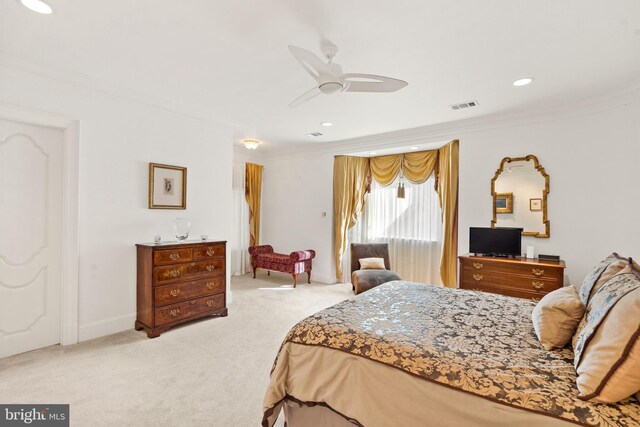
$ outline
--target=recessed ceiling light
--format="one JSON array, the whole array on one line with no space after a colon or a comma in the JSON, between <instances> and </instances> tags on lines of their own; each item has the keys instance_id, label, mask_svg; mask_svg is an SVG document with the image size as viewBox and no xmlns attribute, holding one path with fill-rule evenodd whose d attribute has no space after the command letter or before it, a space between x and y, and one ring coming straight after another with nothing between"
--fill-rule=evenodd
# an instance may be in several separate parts
<instances>
[{"instance_id":1,"label":"recessed ceiling light","mask_svg":"<svg viewBox=\"0 0 640 427\"><path fill-rule=\"evenodd\" d=\"M330 127L334 125L333 124L332 122L321 122L321 125L326 127Z\"/></svg>"},{"instance_id":2,"label":"recessed ceiling light","mask_svg":"<svg viewBox=\"0 0 640 427\"><path fill-rule=\"evenodd\" d=\"M420 147L414 146L409 148L412 150L418 150L419 148Z\"/></svg>"},{"instance_id":3,"label":"recessed ceiling light","mask_svg":"<svg viewBox=\"0 0 640 427\"><path fill-rule=\"evenodd\" d=\"M533 82L534 79L529 77L525 77L527 78L522 78L515 81L513 83L514 86L524 86L529 84Z\"/></svg>"},{"instance_id":4,"label":"recessed ceiling light","mask_svg":"<svg viewBox=\"0 0 640 427\"><path fill-rule=\"evenodd\" d=\"M41 0L20 0L20 3L24 6L33 11L42 14L50 14L54 11L48 4Z\"/></svg>"},{"instance_id":5,"label":"recessed ceiling light","mask_svg":"<svg viewBox=\"0 0 640 427\"><path fill-rule=\"evenodd\" d=\"M368 154L372 155L376 155L378 153L376 152L371 152Z\"/></svg>"}]
</instances>

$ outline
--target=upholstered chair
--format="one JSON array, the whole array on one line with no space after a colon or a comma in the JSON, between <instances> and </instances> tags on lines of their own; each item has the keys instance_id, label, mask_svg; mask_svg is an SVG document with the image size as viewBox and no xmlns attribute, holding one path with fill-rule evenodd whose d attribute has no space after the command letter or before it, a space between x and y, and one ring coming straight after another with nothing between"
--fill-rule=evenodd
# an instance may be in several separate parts
<instances>
[{"instance_id":1,"label":"upholstered chair","mask_svg":"<svg viewBox=\"0 0 640 427\"><path fill-rule=\"evenodd\" d=\"M358 244L355 243L350 245L351 251L351 282L356 295L384 283L395 280L401 280L400 276L396 273L390 270L390 262L389 257L388 244L384 243ZM360 260L365 258L382 258L384 261L384 269L361 269Z\"/></svg>"}]
</instances>

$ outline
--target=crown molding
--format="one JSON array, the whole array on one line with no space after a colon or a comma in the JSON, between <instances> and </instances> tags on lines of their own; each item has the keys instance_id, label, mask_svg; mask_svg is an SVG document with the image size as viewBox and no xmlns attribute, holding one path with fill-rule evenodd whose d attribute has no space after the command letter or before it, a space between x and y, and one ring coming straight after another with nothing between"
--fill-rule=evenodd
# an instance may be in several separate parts
<instances>
[{"instance_id":1,"label":"crown molding","mask_svg":"<svg viewBox=\"0 0 640 427\"><path fill-rule=\"evenodd\" d=\"M631 85L599 96L543 107L532 107L473 118L378 134L342 140L315 145L275 147L264 151L264 158L269 159L282 156L351 154L359 152L420 144L438 145L457 138L464 134L521 126L545 122L551 122L591 115L623 107L640 102L640 80Z\"/></svg>"},{"instance_id":2,"label":"crown molding","mask_svg":"<svg viewBox=\"0 0 640 427\"><path fill-rule=\"evenodd\" d=\"M257 151L261 148L254 150L250 150L246 148L242 145L238 143L234 143L233 148L233 160L235 161L255 163L263 164L266 159L263 152Z\"/></svg>"},{"instance_id":3,"label":"crown molding","mask_svg":"<svg viewBox=\"0 0 640 427\"><path fill-rule=\"evenodd\" d=\"M237 124L230 120L225 120L215 116L213 112L191 105L166 99L109 83L105 81L83 74L48 66L0 51L0 67L15 71L29 74L68 85L91 90L109 96L140 104L189 118L210 122L220 126L236 128Z\"/></svg>"}]
</instances>

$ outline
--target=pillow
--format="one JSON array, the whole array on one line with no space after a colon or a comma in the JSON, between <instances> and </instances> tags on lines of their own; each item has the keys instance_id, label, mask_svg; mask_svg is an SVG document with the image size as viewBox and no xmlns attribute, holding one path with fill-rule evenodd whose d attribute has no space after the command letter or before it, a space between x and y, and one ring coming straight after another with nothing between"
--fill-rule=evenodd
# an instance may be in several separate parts
<instances>
[{"instance_id":1,"label":"pillow","mask_svg":"<svg viewBox=\"0 0 640 427\"><path fill-rule=\"evenodd\" d=\"M640 390L640 271L635 268L633 263L629 261L627 267L611 278L597 290L588 303L585 315L573 340L575 357L574 362L577 374L577 386L579 390L579 398L595 402L614 403L629 397Z\"/></svg>"},{"instance_id":2,"label":"pillow","mask_svg":"<svg viewBox=\"0 0 640 427\"><path fill-rule=\"evenodd\" d=\"M546 350L550 350L564 347L571 339L584 314L585 308L579 297L577 290L572 286L561 288L549 293L542 298L535 307L532 313L533 326L538 339Z\"/></svg>"},{"instance_id":3,"label":"pillow","mask_svg":"<svg viewBox=\"0 0 640 427\"><path fill-rule=\"evenodd\" d=\"M579 295L582 303L586 305L592 295L594 295L598 288L608 281L612 277L619 272L627 265L629 260L620 256L614 252L597 264L585 278L579 289Z\"/></svg>"},{"instance_id":4,"label":"pillow","mask_svg":"<svg viewBox=\"0 0 640 427\"><path fill-rule=\"evenodd\" d=\"M361 258L363 259L359 259L361 269L385 269L384 260L383 258Z\"/></svg>"}]
</instances>

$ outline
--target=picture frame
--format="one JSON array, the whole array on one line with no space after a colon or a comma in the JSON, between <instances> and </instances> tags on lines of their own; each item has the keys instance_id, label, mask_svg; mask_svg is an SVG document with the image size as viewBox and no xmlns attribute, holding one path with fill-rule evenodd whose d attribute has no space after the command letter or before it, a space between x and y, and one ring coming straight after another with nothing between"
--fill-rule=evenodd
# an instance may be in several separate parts
<instances>
[{"instance_id":1,"label":"picture frame","mask_svg":"<svg viewBox=\"0 0 640 427\"><path fill-rule=\"evenodd\" d=\"M542 200L541 198L531 198L530 201L530 211L543 211Z\"/></svg>"},{"instance_id":2,"label":"picture frame","mask_svg":"<svg viewBox=\"0 0 640 427\"><path fill-rule=\"evenodd\" d=\"M513 213L513 193L495 193L494 200L495 210L496 214L509 214Z\"/></svg>"},{"instance_id":3,"label":"picture frame","mask_svg":"<svg viewBox=\"0 0 640 427\"><path fill-rule=\"evenodd\" d=\"M185 167L153 163L149 163L149 190L148 205L149 209L186 209L187 179L187 168Z\"/></svg>"}]
</instances>

